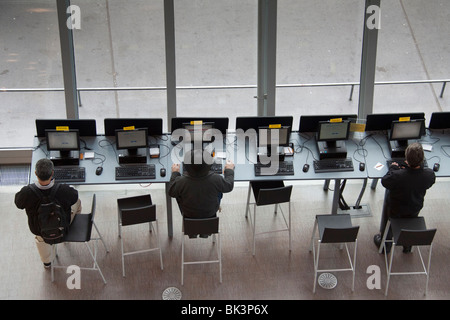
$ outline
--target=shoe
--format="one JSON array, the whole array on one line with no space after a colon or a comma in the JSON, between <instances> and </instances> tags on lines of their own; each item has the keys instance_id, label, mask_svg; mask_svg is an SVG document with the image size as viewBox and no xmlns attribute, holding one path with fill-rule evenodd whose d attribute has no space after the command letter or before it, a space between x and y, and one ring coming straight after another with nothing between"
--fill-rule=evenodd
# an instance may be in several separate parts
<instances>
[{"instance_id":1,"label":"shoe","mask_svg":"<svg viewBox=\"0 0 450 320\"><path fill-rule=\"evenodd\" d=\"M381 234L376 234L373 239L374 242L378 249L380 246L382 241L382 237Z\"/></svg>"},{"instance_id":2,"label":"shoe","mask_svg":"<svg viewBox=\"0 0 450 320\"><path fill-rule=\"evenodd\" d=\"M376 234L373 239L374 242L378 249L380 248L382 242L382 238L381 234ZM392 243L390 242L386 242L385 244L386 250L386 254L389 254L392 246ZM384 247L382 252L383 254L384 252Z\"/></svg>"},{"instance_id":3,"label":"shoe","mask_svg":"<svg viewBox=\"0 0 450 320\"><path fill-rule=\"evenodd\" d=\"M51 263L42 263L44 264L44 268L47 269L49 269L51 267Z\"/></svg>"},{"instance_id":4,"label":"shoe","mask_svg":"<svg viewBox=\"0 0 450 320\"><path fill-rule=\"evenodd\" d=\"M199 234L200 238L207 238L212 234L200 234L200 236Z\"/></svg>"}]
</instances>

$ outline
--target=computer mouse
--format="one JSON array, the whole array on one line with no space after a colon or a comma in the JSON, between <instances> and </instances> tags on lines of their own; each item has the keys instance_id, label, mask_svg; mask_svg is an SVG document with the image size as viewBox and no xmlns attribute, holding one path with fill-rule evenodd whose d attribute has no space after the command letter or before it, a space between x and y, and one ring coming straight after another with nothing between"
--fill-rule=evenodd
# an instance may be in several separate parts
<instances>
[{"instance_id":1,"label":"computer mouse","mask_svg":"<svg viewBox=\"0 0 450 320\"><path fill-rule=\"evenodd\" d=\"M166 169L165 168L161 168L160 171L160 175L161 177L165 177L166 175Z\"/></svg>"},{"instance_id":2,"label":"computer mouse","mask_svg":"<svg viewBox=\"0 0 450 320\"><path fill-rule=\"evenodd\" d=\"M433 171L435 172L439 171L440 165L439 163L435 163L433 166Z\"/></svg>"},{"instance_id":3,"label":"computer mouse","mask_svg":"<svg viewBox=\"0 0 450 320\"><path fill-rule=\"evenodd\" d=\"M101 166L97 167L95 172L97 176L98 175L101 175L103 170L103 167L99 167Z\"/></svg>"},{"instance_id":4,"label":"computer mouse","mask_svg":"<svg viewBox=\"0 0 450 320\"><path fill-rule=\"evenodd\" d=\"M359 170L362 171L366 170L365 169L365 163L361 162L360 162L359 166Z\"/></svg>"},{"instance_id":5,"label":"computer mouse","mask_svg":"<svg viewBox=\"0 0 450 320\"><path fill-rule=\"evenodd\" d=\"M303 168L303 172L307 172L309 169L310 165L308 164L304 164Z\"/></svg>"}]
</instances>

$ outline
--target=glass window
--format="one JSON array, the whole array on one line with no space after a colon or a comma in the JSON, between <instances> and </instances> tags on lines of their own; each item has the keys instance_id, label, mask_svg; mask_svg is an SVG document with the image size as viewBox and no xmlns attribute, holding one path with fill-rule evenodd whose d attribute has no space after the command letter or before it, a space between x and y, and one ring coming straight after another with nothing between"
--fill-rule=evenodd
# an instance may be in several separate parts
<instances>
[{"instance_id":1,"label":"glass window","mask_svg":"<svg viewBox=\"0 0 450 320\"><path fill-rule=\"evenodd\" d=\"M227 0L197 0L193 1L175 0L174 4L175 14L175 30L177 87L234 86L256 86L257 72L257 1ZM229 117L229 130L235 130L235 117L240 116L256 115L256 88L235 88L231 89L177 89L177 116L190 116L194 115L203 116Z\"/></svg>"},{"instance_id":2,"label":"glass window","mask_svg":"<svg viewBox=\"0 0 450 320\"><path fill-rule=\"evenodd\" d=\"M0 28L1 32L0 53L0 88L12 89L49 88L63 88L63 81L56 3L52 0L30 1L10 1L0 0ZM2 129L0 136L0 147L31 147L33 143L33 138L36 134L35 123L35 118L66 118L66 112L63 91L35 91L31 92L0 92L0 125Z\"/></svg>"},{"instance_id":3,"label":"glass window","mask_svg":"<svg viewBox=\"0 0 450 320\"><path fill-rule=\"evenodd\" d=\"M284 0L278 2L277 19L277 64L276 79L277 83L276 98L276 115L294 115L293 128L297 131L300 116L315 114L357 113L358 101L358 86L353 93L353 100L349 101L351 86L281 87L288 84L323 84L359 82L360 72L364 9L364 1L354 0L343 1L327 0L322 1L308 0Z\"/></svg>"},{"instance_id":4,"label":"glass window","mask_svg":"<svg viewBox=\"0 0 450 320\"><path fill-rule=\"evenodd\" d=\"M381 28L378 34L378 42L376 76L376 82L391 81L406 81L448 79L450 72L450 59L449 40L450 27L448 20L450 13L450 6L447 0L431 0L426 2L415 0L401 2L391 1L384 1L381 5ZM400 84L376 85L374 99L374 113L387 113L396 110L400 112L425 112L427 126L432 112L447 111L445 106L448 105L448 98L439 98L443 83L437 84Z\"/></svg>"},{"instance_id":5,"label":"glass window","mask_svg":"<svg viewBox=\"0 0 450 320\"><path fill-rule=\"evenodd\" d=\"M81 14L81 28L74 31L75 55L78 87L81 91L80 97L81 105L79 112L80 118L96 118L98 133L104 133L103 123L104 118L128 117L145 118L163 118L164 127L167 128L165 61L164 18L163 1L156 1L134 0L129 1L115 0L106 1L74 0L70 4L79 6ZM124 88L127 90L90 91L83 91L83 89L110 88L115 87ZM140 90L149 87L155 90Z\"/></svg>"}]
</instances>

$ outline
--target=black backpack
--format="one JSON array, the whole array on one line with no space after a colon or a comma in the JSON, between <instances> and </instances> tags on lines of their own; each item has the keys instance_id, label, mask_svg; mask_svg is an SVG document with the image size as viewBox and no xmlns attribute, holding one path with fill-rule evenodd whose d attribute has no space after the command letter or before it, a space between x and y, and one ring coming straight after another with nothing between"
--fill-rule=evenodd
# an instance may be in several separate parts
<instances>
[{"instance_id":1,"label":"black backpack","mask_svg":"<svg viewBox=\"0 0 450 320\"><path fill-rule=\"evenodd\" d=\"M44 195L40 189L33 184L29 184L31 188L39 198L40 202L37 209L37 218L41 236L46 243L50 244L54 244L62 242L67 227L66 216L64 210L57 202L55 198L55 195L60 185L56 183L53 187L49 196Z\"/></svg>"}]
</instances>

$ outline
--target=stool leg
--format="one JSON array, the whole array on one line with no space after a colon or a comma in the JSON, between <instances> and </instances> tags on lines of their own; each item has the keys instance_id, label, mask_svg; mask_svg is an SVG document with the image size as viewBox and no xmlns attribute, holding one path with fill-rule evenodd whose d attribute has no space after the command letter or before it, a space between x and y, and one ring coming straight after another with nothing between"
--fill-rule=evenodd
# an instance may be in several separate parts
<instances>
[{"instance_id":1,"label":"stool leg","mask_svg":"<svg viewBox=\"0 0 450 320\"><path fill-rule=\"evenodd\" d=\"M256 236L255 237L256 229L256 205L254 206L253 219L253 227L252 225L253 229L253 256L255 256L255 246L256 238L255 240Z\"/></svg>"},{"instance_id":2,"label":"stool leg","mask_svg":"<svg viewBox=\"0 0 450 320\"><path fill-rule=\"evenodd\" d=\"M249 183L248 193L247 198L246 211L245 216L247 219L248 215L249 206L251 191L251 184Z\"/></svg>"}]
</instances>

